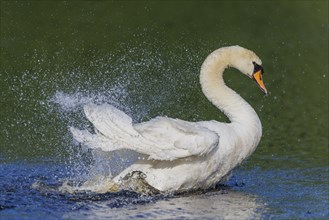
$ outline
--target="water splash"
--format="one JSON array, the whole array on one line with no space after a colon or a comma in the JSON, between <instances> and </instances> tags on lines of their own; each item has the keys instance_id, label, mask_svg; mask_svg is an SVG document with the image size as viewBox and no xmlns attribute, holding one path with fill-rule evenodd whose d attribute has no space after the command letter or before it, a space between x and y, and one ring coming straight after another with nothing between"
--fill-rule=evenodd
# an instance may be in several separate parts
<instances>
[{"instance_id":1,"label":"water splash","mask_svg":"<svg viewBox=\"0 0 329 220\"><path fill-rule=\"evenodd\" d=\"M197 120L199 110L204 108L202 102L197 101L195 93L198 86L199 58L200 54L198 46L195 51L183 45L177 45L176 51L168 50L164 44L152 39L152 42L146 41L139 45L120 44L117 49L102 55L96 51L88 51L88 57L83 51L68 55L66 51L60 50L53 54L42 50L34 50L28 64L30 68L14 74L7 70L3 74L5 82L9 89L3 97L15 97L5 111L10 112L11 106L15 107L15 114L5 119L4 134L9 137L13 133L20 133L20 140L15 139L13 134L10 139L5 139L4 145L9 145L5 152L15 158L19 158L16 149L21 149L23 156L28 155L34 162L38 157L42 161L58 161L69 168L64 171L68 179L73 179L79 182L87 181L99 176L106 178L114 176L125 167L134 162L136 155L128 151L114 152L110 154L94 151L90 151L75 145L67 127L72 126L84 129L92 129L83 112L83 106L91 102L97 104L107 103L113 105L131 116L134 122L141 122L159 115ZM182 109L177 103L183 103L186 108Z\"/></svg>"},{"instance_id":2,"label":"water splash","mask_svg":"<svg viewBox=\"0 0 329 220\"><path fill-rule=\"evenodd\" d=\"M57 86L52 96L44 101L38 101L40 105L46 108L49 113L55 115L62 127L72 126L84 129L92 129L82 110L84 105L91 103L99 104L106 103L111 104L131 116L134 122L139 122L153 117L157 115L165 115L174 112L184 115L184 109L180 109L178 105L172 105L171 103L185 102L186 94L192 94L184 92L187 88L193 89L199 84L197 80L185 80L191 78L191 71L196 79L199 67L195 64L198 53L193 53L185 48L181 48L186 56L178 58L176 54L171 53L166 55L161 51L161 47L150 46L145 44L145 49L141 46L135 47L122 45L124 52L120 55L109 54L90 61L88 71L80 67L65 73L61 71L63 88L61 89ZM137 154L127 150L109 153L96 151L89 151L81 147L73 146L71 134L65 129L66 133L61 137L65 144L66 164L71 167L72 173L77 179L92 182L96 185L100 185L101 179L105 182L131 164L137 159ZM197 111L196 105L187 112ZM198 118L198 114L193 114L192 119ZM182 68L175 69L171 66L181 66ZM186 65L176 65L182 62Z\"/></svg>"},{"instance_id":3,"label":"water splash","mask_svg":"<svg viewBox=\"0 0 329 220\"><path fill-rule=\"evenodd\" d=\"M71 112L69 111L75 112L81 109L79 108L84 105L93 102L95 99L95 95L94 97L86 96L79 92L71 95L69 94L67 94L61 91L57 91L53 97L48 101L55 104L58 104L63 112Z\"/></svg>"}]
</instances>

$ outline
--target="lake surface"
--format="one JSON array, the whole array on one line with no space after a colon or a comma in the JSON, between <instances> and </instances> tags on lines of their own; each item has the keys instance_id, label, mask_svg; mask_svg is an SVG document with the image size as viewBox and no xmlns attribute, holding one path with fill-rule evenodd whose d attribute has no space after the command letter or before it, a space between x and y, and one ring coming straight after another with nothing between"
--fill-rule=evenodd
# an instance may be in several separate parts
<instances>
[{"instance_id":1,"label":"lake surface","mask_svg":"<svg viewBox=\"0 0 329 220\"><path fill-rule=\"evenodd\" d=\"M232 2L192 1L166 2L109 2L1 1L1 53L0 86L1 90L0 109L0 150L0 219L118 219L133 218L196 219L329 219L328 83L328 1L237 1ZM264 80L270 95L264 96L254 83L233 69L227 70L224 77L228 85L234 89L254 107L263 124L263 137L255 153L233 173L229 181L211 190L177 195L165 195L145 196L126 191L102 194L84 193L69 194L55 190L64 182L85 180L94 175L104 174L104 167L95 165L94 154L77 149L68 130L69 125L86 129L89 125L81 107L88 102L112 104L128 113L136 123L160 115L192 121L207 120L227 121L226 117L213 106L202 94L198 79L200 67L206 56L215 49L229 45L239 45L255 51L262 60L265 71ZM118 169L127 162L112 158L111 168Z\"/></svg>"}]
</instances>

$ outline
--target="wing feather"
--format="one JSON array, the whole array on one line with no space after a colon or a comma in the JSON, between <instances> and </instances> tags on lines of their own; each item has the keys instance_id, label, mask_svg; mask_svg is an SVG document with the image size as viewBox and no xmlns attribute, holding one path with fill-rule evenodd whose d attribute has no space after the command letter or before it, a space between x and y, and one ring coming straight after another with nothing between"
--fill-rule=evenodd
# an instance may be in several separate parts
<instances>
[{"instance_id":1,"label":"wing feather","mask_svg":"<svg viewBox=\"0 0 329 220\"><path fill-rule=\"evenodd\" d=\"M85 106L84 110L87 118L95 127L96 134L92 134L85 130L82 131L75 128L70 128L73 135L74 139L92 148L99 148L104 151L112 151L120 149L129 149L144 154L149 155L148 159L161 160L172 160L194 156L201 156L207 154L218 146L219 136L214 132L196 123L164 117L158 117L149 121L133 125L130 117L123 112L108 104L98 105L91 104Z\"/></svg>"}]
</instances>

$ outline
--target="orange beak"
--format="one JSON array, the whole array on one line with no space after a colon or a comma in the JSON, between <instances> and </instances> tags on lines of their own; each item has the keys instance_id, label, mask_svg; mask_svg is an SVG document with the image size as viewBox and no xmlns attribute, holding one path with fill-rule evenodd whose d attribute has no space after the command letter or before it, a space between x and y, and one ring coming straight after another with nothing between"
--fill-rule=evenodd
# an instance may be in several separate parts
<instances>
[{"instance_id":1,"label":"orange beak","mask_svg":"<svg viewBox=\"0 0 329 220\"><path fill-rule=\"evenodd\" d=\"M262 70L259 70L252 75L254 80L255 80L258 85L262 91L266 94L267 94L267 90L264 84L262 77Z\"/></svg>"}]
</instances>

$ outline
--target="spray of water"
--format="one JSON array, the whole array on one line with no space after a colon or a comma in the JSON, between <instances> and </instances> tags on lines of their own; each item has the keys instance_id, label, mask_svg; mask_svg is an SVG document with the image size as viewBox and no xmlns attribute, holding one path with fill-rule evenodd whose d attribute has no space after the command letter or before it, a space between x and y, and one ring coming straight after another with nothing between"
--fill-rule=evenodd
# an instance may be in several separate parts
<instances>
[{"instance_id":1,"label":"spray of water","mask_svg":"<svg viewBox=\"0 0 329 220\"><path fill-rule=\"evenodd\" d=\"M20 154L32 160L59 162L67 167L62 176L67 176L66 180L76 182L75 186L92 179L104 180L115 175L125 167L134 162L136 155L128 151L123 151L108 153L87 150L83 147L75 145L72 137L68 129L69 126L92 130L92 127L84 115L83 110L84 105L91 102L97 104L108 103L122 110L133 118L133 122L141 122L159 115L167 115L171 117L178 117L188 120L198 120L200 109L204 109L205 99L199 100L201 93L198 82L198 73L202 61L199 57L201 51L188 49L180 44L172 50L162 43L152 39L152 42L145 42L137 46L122 44L114 51L100 54L94 51L88 51L92 55L85 59L85 52L78 53L71 59L63 48L51 55L48 51L36 50L30 55L29 64L23 63L23 67L29 66L28 70L19 71L7 69L1 76L8 87L3 97L13 97L13 100L3 100L10 105L5 105L3 111L11 113L14 108L14 113L3 120L3 146L8 147L3 151L7 154L6 158L19 159ZM19 139L15 138L15 133L19 134ZM187 107L183 109L178 103Z\"/></svg>"},{"instance_id":2,"label":"spray of water","mask_svg":"<svg viewBox=\"0 0 329 220\"><path fill-rule=\"evenodd\" d=\"M119 56L111 54L93 61L89 64L96 67L92 74L82 69L77 69L70 73L65 74L66 78L62 78L69 89L56 89L51 97L41 103L46 106L47 110L53 113L63 125L92 130L92 127L85 117L83 111L83 106L89 103L101 104L108 103L122 110L132 117L134 122L139 122L153 117L157 115L169 115L173 112L177 112L180 116L185 114L176 104L186 99L186 90L198 88L198 66L195 62L197 53L193 54L186 49L182 49L186 57L178 57L171 53L166 55L157 47L146 48L125 46L125 53ZM131 151L125 150L109 153L96 150L91 151L81 146L74 145L72 137L66 129L67 133L63 137L65 144L66 164L71 167L71 179L65 182L61 189L68 192L81 189L85 190L106 187L105 191L109 189L111 185L110 179L135 161L139 155ZM114 185L113 192L117 189ZM191 117L195 118L196 114Z\"/></svg>"}]
</instances>

